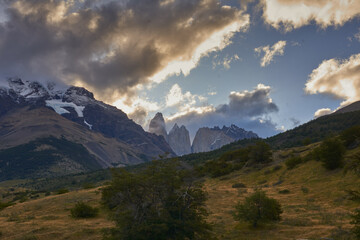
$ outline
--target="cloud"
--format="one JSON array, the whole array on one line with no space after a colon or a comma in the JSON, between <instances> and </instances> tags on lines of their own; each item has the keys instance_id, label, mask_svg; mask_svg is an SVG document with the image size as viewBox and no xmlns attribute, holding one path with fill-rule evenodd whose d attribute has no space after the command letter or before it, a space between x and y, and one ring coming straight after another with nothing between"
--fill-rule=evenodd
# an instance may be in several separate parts
<instances>
[{"instance_id":1,"label":"cloud","mask_svg":"<svg viewBox=\"0 0 360 240\"><path fill-rule=\"evenodd\" d=\"M329 108L323 108L318 110L317 110L314 115L314 118L316 118L327 115L333 113L333 111Z\"/></svg>"},{"instance_id":2,"label":"cloud","mask_svg":"<svg viewBox=\"0 0 360 240\"><path fill-rule=\"evenodd\" d=\"M312 72L309 76L309 78L305 86L305 91L310 94L326 94L342 100L341 107L345 106L353 102L360 100L360 54L353 54L350 58L343 60L332 58L334 59L325 60L315 69Z\"/></svg>"},{"instance_id":3,"label":"cloud","mask_svg":"<svg viewBox=\"0 0 360 240\"><path fill-rule=\"evenodd\" d=\"M181 88L178 84L174 84L169 91L165 98L166 103L166 107L176 107L180 110L187 109L195 105L196 103L205 101L207 99L204 97L199 95L193 94L192 94L188 91L184 93L183 93Z\"/></svg>"},{"instance_id":4,"label":"cloud","mask_svg":"<svg viewBox=\"0 0 360 240\"><path fill-rule=\"evenodd\" d=\"M260 57L261 53L264 53L264 55L261 60L260 64L263 68L264 67L270 64L273 60L276 55L280 56L284 54L284 49L286 45L286 41L279 41L270 47L270 45L264 46L259 47L254 49L254 50Z\"/></svg>"},{"instance_id":5,"label":"cloud","mask_svg":"<svg viewBox=\"0 0 360 240\"><path fill-rule=\"evenodd\" d=\"M201 57L212 51L218 51L228 46L234 33L246 28L249 23L249 16L242 13L241 10L220 4L218 0L181 0L165 1L161 0L103 1L93 1L20 0L15 1L3 1L2 8L6 14L4 22L0 22L0 72L5 76L11 76L15 75L28 79L36 79L57 80L72 84L84 86L95 92L97 97L110 103L121 97L127 96L130 100L140 85L163 81L169 75L182 73L189 74L190 70L196 67Z\"/></svg>"},{"instance_id":6,"label":"cloud","mask_svg":"<svg viewBox=\"0 0 360 240\"><path fill-rule=\"evenodd\" d=\"M214 69L218 66L222 66L225 68L223 69L229 70L231 66L230 66L233 61L237 61L241 59L240 58L237 54L234 54L234 55L230 57L228 55L222 59L216 59L220 56L216 55L214 58L212 62L213 66L213 70Z\"/></svg>"},{"instance_id":7,"label":"cloud","mask_svg":"<svg viewBox=\"0 0 360 240\"><path fill-rule=\"evenodd\" d=\"M156 102L154 102L144 97L133 95L129 100L129 97L125 97L121 98L114 102L114 106L115 106L123 111L127 114L129 118L133 120L137 123L143 126L145 126L147 122L146 121L149 112L152 112L160 110L161 106Z\"/></svg>"},{"instance_id":8,"label":"cloud","mask_svg":"<svg viewBox=\"0 0 360 240\"><path fill-rule=\"evenodd\" d=\"M271 101L270 94L271 88L260 83L253 91L231 92L230 94L228 103L215 106L210 105L190 108L167 117L167 122L168 126L172 126L175 123L182 124L186 126L190 132L190 133L193 138L198 128L207 126L210 127L221 124L236 124L246 129L252 130L263 136L269 136L274 134L277 132L276 128L276 123L275 125L267 115L278 111L278 108L276 104Z\"/></svg>"},{"instance_id":9,"label":"cloud","mask_svg":"<svg viewBox=\"0 0 360 240\"><path fill-rule=\"evenodd\" d=\"M263 12L264 21L277 29L282 29L285 31L290 31L294 29L299 28L305 25L308 25L314 22L323 28L330 26L341 26L346 22L351 20L354 18L359 16L360 12L360 1L352 0L279 0L262 0Z\"/></svg>"}]
</instances>

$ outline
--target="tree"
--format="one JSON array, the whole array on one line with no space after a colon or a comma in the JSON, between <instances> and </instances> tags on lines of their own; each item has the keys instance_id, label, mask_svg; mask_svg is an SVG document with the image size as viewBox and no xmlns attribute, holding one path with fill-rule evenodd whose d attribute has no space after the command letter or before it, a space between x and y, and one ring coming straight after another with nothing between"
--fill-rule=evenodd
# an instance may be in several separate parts
<instances>
[{"instance_id":1,"label":"tree","mask_svg":"<svg viewBox=\"0 0 360 240\"><path fill-rule=\"evenodd\" d=\"M207 213L205 208L206 194L202 189L202 185L194 181L189 171L181 170L177 162L154 161L147 168L140 170L135 173L127 171L124 169L113 170L112 182L102 190L102 202L110 211L110 216L116 223L116 228L110 230L106 236L110 239L126 239L130 240L135 239L139 240L144 239L164 240L167 239L211 239L210 233L211 227L205 220Z\"/></svg>"},{"instance_id":2,"label":"tree","mask_svg":"<svg viewBox=\"0 0 360 240\"><path fill-rule=\"evenodd\" d=\"M255 145L250 147L249 159L254 163L264 163L271 162L272 160L272 151L270 145L265 142L266 141L261 140L259 141L257 141Z\"/></svg>"},{"instance_id":3,"label":"tree","mask_svg":"<svg viewBox=\"0 0 360 240\"><path fill-rule=\"evenodd\" d=\"M282 212L280 203L275 199L270 198L266 196L265 192L259 190L254 193L250 196L246 198L244 203L239 203L235 206L236 210L234 214L234 219L238 221L245 221L251 223L253 227L257 227L259 222L263 222L263 223L271 221L276 221L281 220L281 216L280 216Z\"/></svg>"},{"instance_id":4,"label":"tree","mask_svg":"<svg viewBox=\"0 0 360 240\"><path fill-rule=\"evenodd\" d=\"M318 155L319 160L322 161L325 168L331 170L341 167L342 167L343 163L343 158L346 150L342 143L339 139L335 138L328 138L323 141L319 148Z\"/></svg>"},{"instance_id":5,"label":"tree","mask_svg":"<svg viewBox=\"0 0 360 240\"><path fill-rule=\"evenodd\" d=\"M342 140L343 140L346 147L351 147L352 145L356 145L359 143L360 137L360 126L358 125L351 127L343 131L340 136Z\"/></svg>"}]
</instances>

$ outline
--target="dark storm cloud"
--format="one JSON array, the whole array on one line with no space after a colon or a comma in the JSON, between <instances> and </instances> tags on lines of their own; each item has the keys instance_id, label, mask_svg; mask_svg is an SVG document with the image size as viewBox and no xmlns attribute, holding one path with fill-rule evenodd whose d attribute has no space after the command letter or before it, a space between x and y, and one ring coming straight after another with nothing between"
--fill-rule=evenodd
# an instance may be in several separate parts
<instances>
[{"instance_id":1,"label":"dark storm cloud","mask_svg":"<svg viewBox=\"0 0 360 240\"><path fill-rule=\"evenodd\" d=\"M205 41L213 34L234 23L247 24L248 20L247 16L242 16L238 9L223 6L216 0L162 0L100 1L84 1L30 0L20 0L16 1L4 1L7 22L0 24L0 73L5 76L11 76L15 75L31 79L61 80L68 83L84 85L96 92L101 99L112 101L117 97L129 94L129 90L139 84L148 82L149 78L164 68L169 62L179 59L189 60L199 45Z\"/></svg>"},{"instance_id":2,"label":"dark storm cloud","mask_svg":"<svg viewBox=\"0 0 360 240\"><path fill-rule=\"evenodd\" d=\"M277 127L267 115L278 111L278 108L276 104L272 102L270 95L271 87L260 84L252 91L231 92L229 96L229 103L220 105L216 107L204 107L197 110L191 110L178 116L170 117L167 121L168 128L169 127L178 122L178 125L185 125L190 132L193 138L198 128L206 126L211 127L223 124L227 125L234 124L238 125L238 126L255 132L264 137L272 135L277 132L276 127Z\"/></svg>"}]
</instances>

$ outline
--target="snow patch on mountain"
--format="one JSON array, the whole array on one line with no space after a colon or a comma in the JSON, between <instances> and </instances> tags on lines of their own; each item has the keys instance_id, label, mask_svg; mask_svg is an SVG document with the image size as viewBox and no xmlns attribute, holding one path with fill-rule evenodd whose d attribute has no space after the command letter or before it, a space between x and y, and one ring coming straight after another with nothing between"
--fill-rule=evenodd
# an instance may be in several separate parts
<instances>
[{"instance_id":1,"label":"snow patch on mountain","mask_svg":"<svg viewBox=\"0 0 360 240\"><path fill-rule=\"evenodd\" d=\"M55 112L56 112L61 115L67 113L71 113L65 109L63 108L65 107L69 107L74 108L78 116L79 117L83 117L83 111L85 107L83 106L79 106L75 104L72 102L63 102L60 100L55 99L51 100L46 100L46 106L53 108Z\"/></svg>"},{"instance_id":2,"label":"snow patch on mountain","mask_svg":"<svg viewBox=\"0 0 360 240\"><path fill-rule=\"evenodd\" d=\"M88 126L91 131L92 129L92 125L87 122L86 121L84 118L84 123Z\"/></svg>"}]
</instances>

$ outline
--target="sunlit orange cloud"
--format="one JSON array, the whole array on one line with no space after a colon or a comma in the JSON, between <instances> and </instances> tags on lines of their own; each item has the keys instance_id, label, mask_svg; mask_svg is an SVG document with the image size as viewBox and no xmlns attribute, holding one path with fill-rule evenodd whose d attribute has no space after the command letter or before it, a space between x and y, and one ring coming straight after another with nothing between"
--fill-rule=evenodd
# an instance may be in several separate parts
<instances>
[{"instance_id":1,"label":"sunlit orange cloud","mask_svg":"<svg viewBox=\"0 0 360 240\"><path fill-rule=\"evenodd\" d=\"M262 2L264 9L263 17L266 22L275 28L287 31L307 25L314 21L323 28L327 27L331 25L340 26L346 22L359 15L360 11L360 1L354 0L262 0Z\"/></svg>"},{"instance_id":2,"label":"sunlit orange cloud","mask_svg":"<svg viewBox=\"0 0 360 240\"><path fill-rule=\"evenodd\" d=\"M337 59L333 59L325 60L315 69L312 72L309 76L309 78L305 86L305 91L310 94L326 94L331 95L336 98L343 100L340 106L340 108L348 105L356 101L360 100L360 54L355 54L347 59L341 60ZM324 112L330 113L327 111L318 111L316 115L324 114Z\"/></svg>"}]
</instances>

